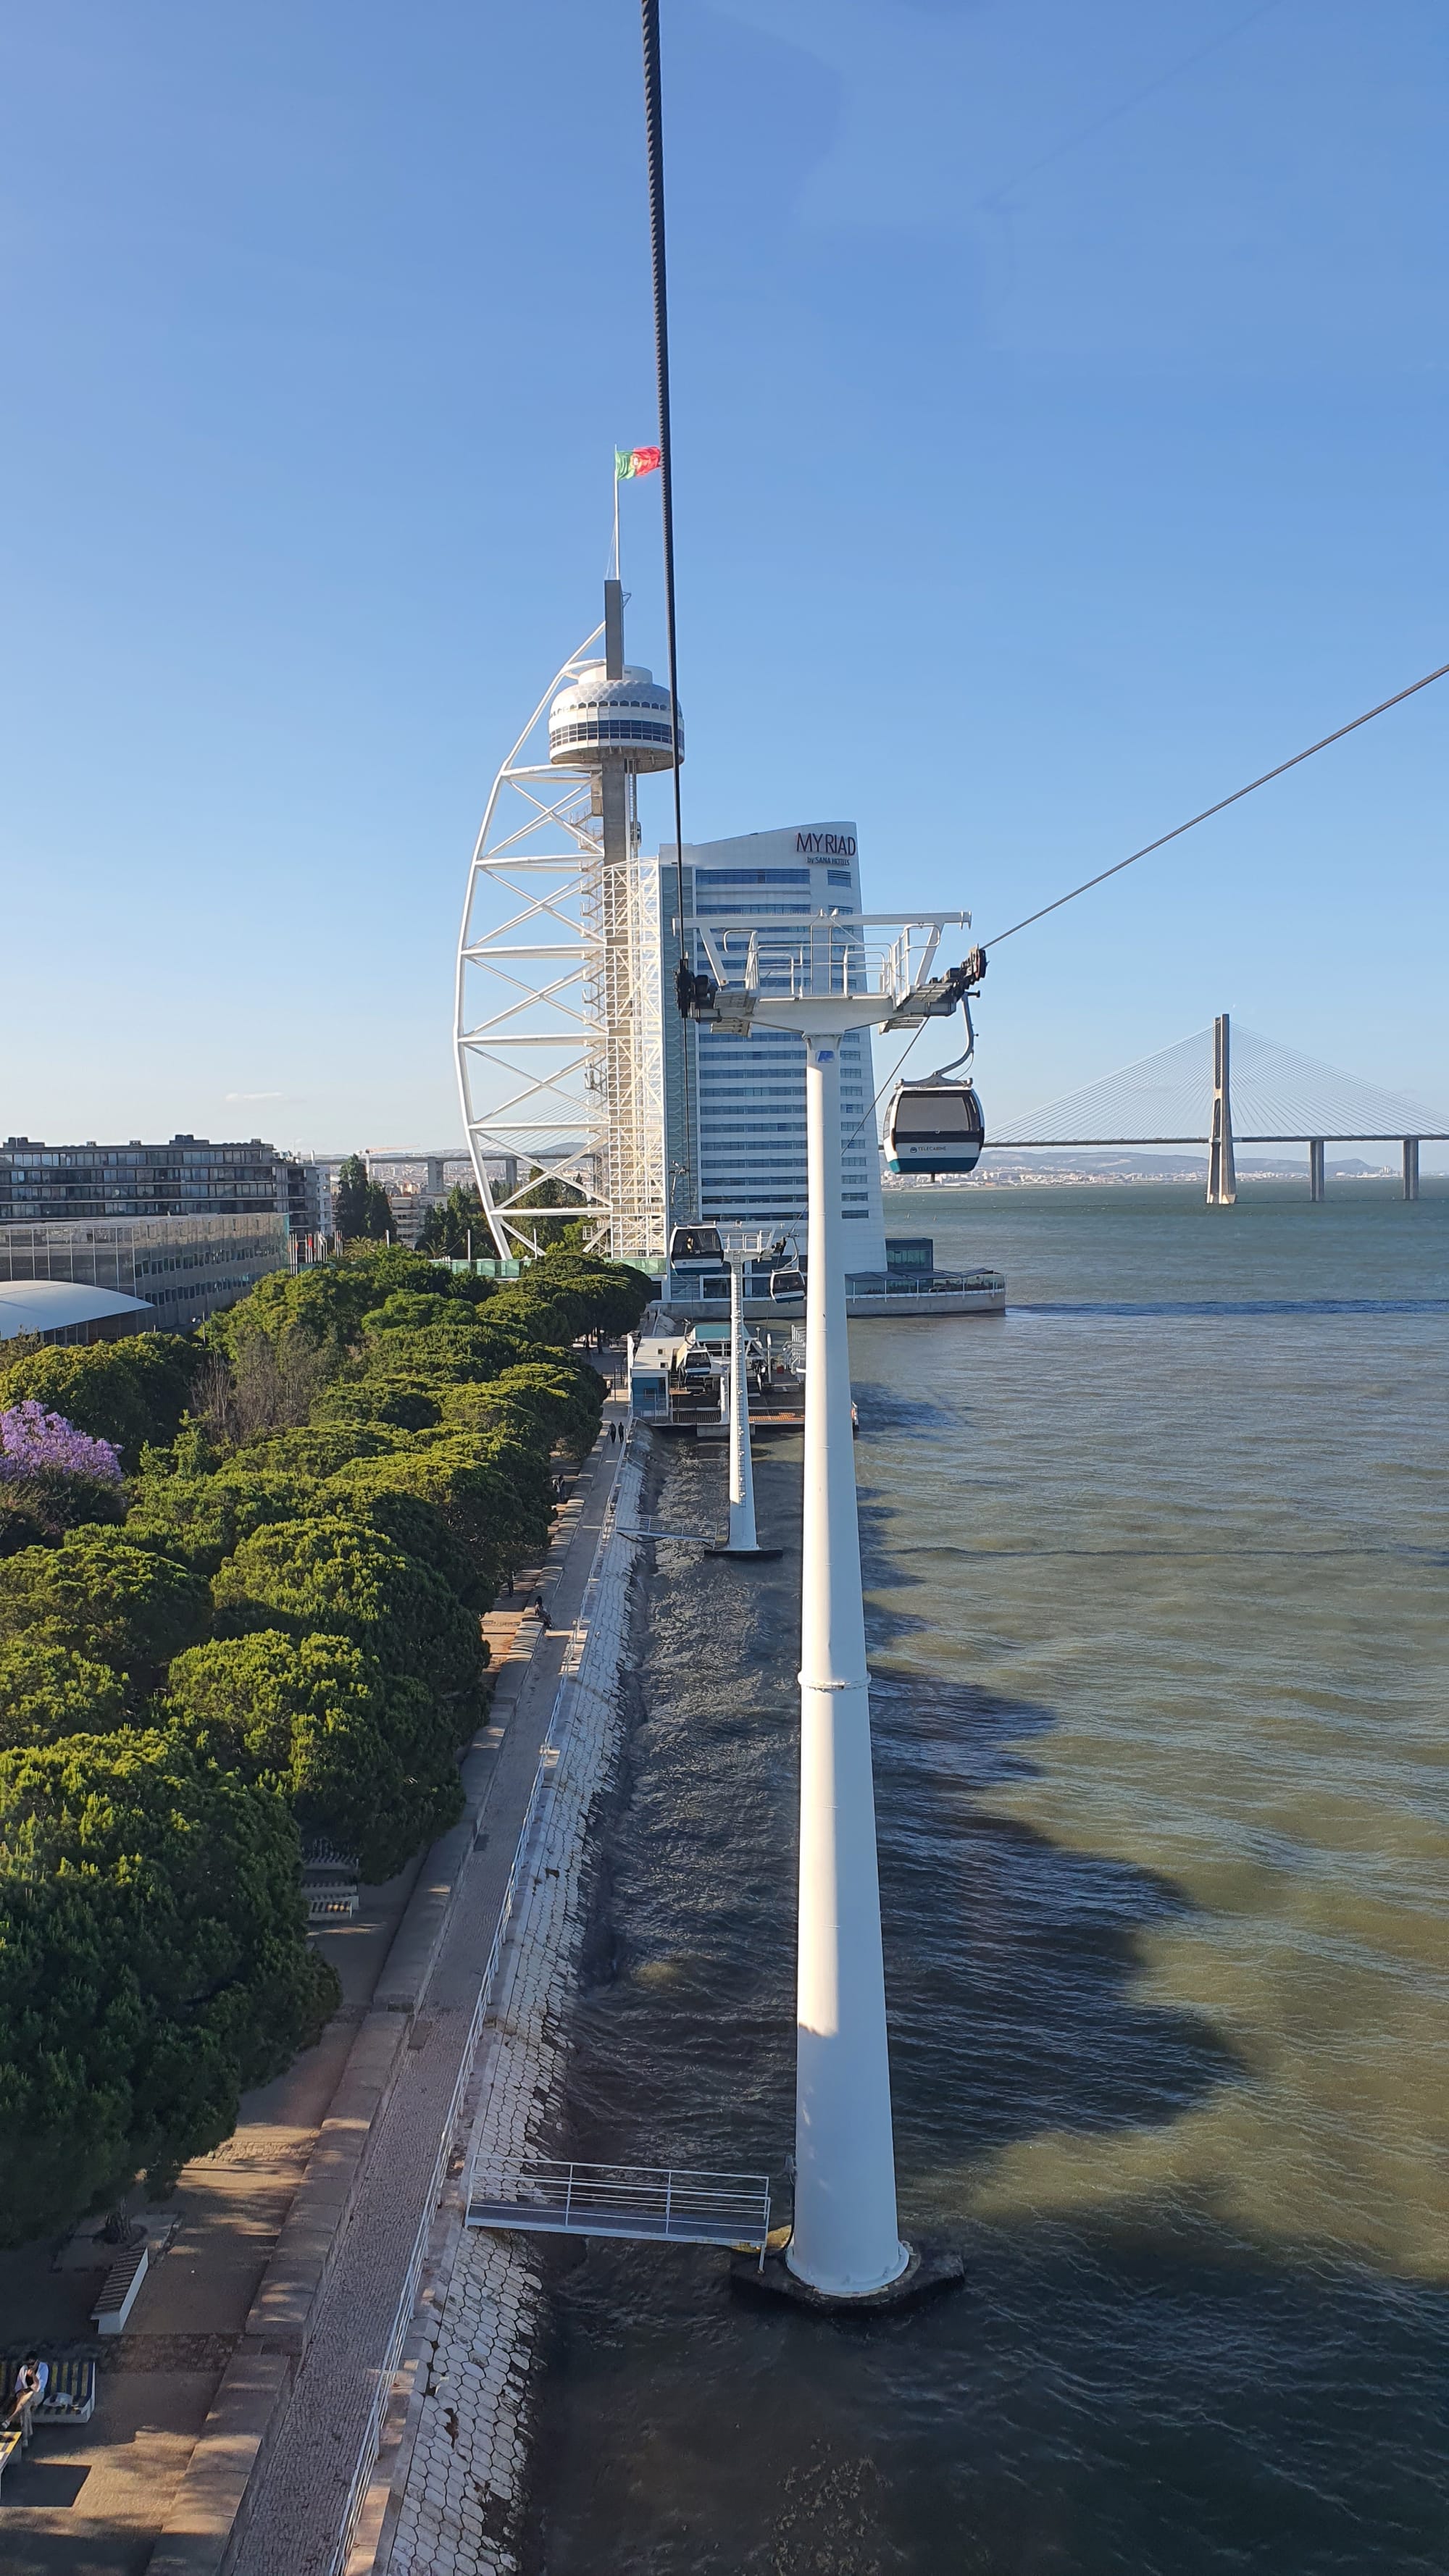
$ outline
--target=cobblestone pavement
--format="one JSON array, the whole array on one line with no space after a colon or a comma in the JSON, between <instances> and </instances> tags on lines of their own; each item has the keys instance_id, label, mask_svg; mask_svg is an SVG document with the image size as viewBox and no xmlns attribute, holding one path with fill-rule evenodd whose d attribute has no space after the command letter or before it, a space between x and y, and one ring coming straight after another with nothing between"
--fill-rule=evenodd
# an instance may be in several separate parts
<instances>
[{"instance_id":1,"label":"cobblestone pavement","mask_svg":"<svg viewBox=\"0 0 1449 2576\"><path fill-rule=\"evenodd\" d=\"M517 2564L511 2544L525 2485L527 2385L542 2318L542 2293L528 2237L457 2228L450 2276L419 2309L422 2349L410 2449L399 2461L394 2483L400 2490L389 2548L373 2562L380 2576L512 2576ZM558 2112L566 2039L559 1999L570 1991L584 1929L588 1820L616 1759L621 1732L616 1686L625 1649L634 1549L616 1536L603 1553L585 1651L562 1713L562 1753L532 1858L528 1885L511 1918L505 1969L467 2149L468 2173L482 2196L508 2197L522 2157L548 2148L547 2128ZM640 1467L628 1458L619 1478L619 1521L637 1521Z\"/></svg>"},{"instance_id":2,"label":"cobblestone pavement","mask_svg":"<svg viewBox=\"0 0 1449 2576\"><path fill-rule=\"evenodd\" d=\"M313 2331L234 2569L234 2576L328 2576L354 2475L378 2394L379 2376L434 2178L439 2146L464 2060L475 2005L568 1643L564 1634L543 1639L504 1737L484 1818L485 1833L469 1864L399 2072L365 2157L356 2206L322 2294ZM603 1446L551 1608L555 1630L575 1616L595 1552L599 1524L613 1480L614 1451Z\"/></svg>"}]
</instances>

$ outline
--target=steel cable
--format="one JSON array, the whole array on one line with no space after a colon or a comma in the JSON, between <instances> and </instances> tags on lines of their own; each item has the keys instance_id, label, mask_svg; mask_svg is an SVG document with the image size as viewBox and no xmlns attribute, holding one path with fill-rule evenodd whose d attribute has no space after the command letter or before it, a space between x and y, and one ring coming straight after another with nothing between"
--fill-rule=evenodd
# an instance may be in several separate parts
<instances>
[{"instance_id":1,"label":"steel cable","mask_svg":"<svg viewBox=\"0 0 1449 2576\"><path fill-rule=\"evenodd\" d=\"M659 8L657 0L641 0L646 144L659 431L667 657L669 686L680 965L687 963L682 856L681 758L677 657L671 425ZM691 1117L688 1025L685 1021L681 1041L686 1141L691 1138Z\"/></svg>"},{"instance_id":2,"label":"steel cable","mask_svg":"<svg viewBox=\"0 0 1449 2576\"><path fill-rule=\"evenodd\" d=\"M1006 939L1038 921L1216 815L1448 674L1449 661L1390 697L1165 834L1069 891L985 943L988 953Z\"/></svg>"}]
</instances>

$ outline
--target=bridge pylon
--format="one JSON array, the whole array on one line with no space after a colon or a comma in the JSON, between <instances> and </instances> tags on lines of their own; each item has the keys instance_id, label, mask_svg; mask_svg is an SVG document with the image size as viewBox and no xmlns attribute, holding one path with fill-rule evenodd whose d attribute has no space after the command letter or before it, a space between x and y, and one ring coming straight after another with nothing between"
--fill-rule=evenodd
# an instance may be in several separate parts
<instances>
[{"instance_id":1,"label":"bridge pylon","mask_svg":"<svg viewBox=\"0 0 1449 2576\"><path fill-rule=\"evenodd\" d=\"M1230 1073L1230 1016L1225 1013L1215 1018L1212 1120L1209 1143L1207 1202L1208 1206L1229 1206L1237 1199L1231 1108Z\"/></svg>"}]
</instances>

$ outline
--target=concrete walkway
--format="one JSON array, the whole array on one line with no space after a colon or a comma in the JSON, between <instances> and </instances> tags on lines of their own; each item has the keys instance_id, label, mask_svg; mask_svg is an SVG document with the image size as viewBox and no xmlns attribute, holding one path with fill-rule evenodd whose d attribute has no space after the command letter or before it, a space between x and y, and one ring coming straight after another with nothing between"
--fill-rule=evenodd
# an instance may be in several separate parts
<instances>
[{"instance_id":1,"label":"concrete walkway","mask_svg":"<svg viewBox=\"0 0 1449 2576\"><path fill-rule=\"evenodd\" d=\"M439 2146L461 2072L479 1990L564 1662L569 1629L582 1600L621 1451L603 1443L596 1451L550 1606L551 1627L531 1657L511 1720L496 1748L483 1828L454 1897L399 2069L368 2145L353 2213L326 2280L305 2354L266 2458L235 2568L237 2576L325 2576L336 2547L420 2227L430 2208Z\"/></svg>"},{"instance_id":2,"label":"concrete walkway","mask_svg":"<svg viewBox=\"0 0 1449 2576\"><path fill-rule=\"evenodd\" d=\"M237 2131L219 2149L185 2167L170 2205L177 2233L144 2284L124 2336L99 2344L88 2319L99 2275L55 2269L49 2242L0 2254L0 2334L5 2349L92 2353L101 2365L96 2412L89 2426L40 2428L28 2453L8 2468L0 2494L0 2566L12 2576L141 2576L146 2569L213 2565L219 2499L194 2472L217 2429L217 2401L261 2341L268 2305L285 2350L289 2325L326 2268L326 2252L286 2262L290 2241L315 2234L317 2170L328 2135L351 2128L356 2166L365 2168L369 2119L386 2098L395 2059L405 2058L409 2093L430 2051L402 2043L423 2033L415 2011L421 1995L449 2012L438 1952L463 1870L483 1884L483 1859L501 1851L505 1877L517 1832L507 1822L521 1774L525 1802L565 1645L522 1611L539 1589L565 1619L582 1588L618 1452L604 1442L580 1472L543 1565L529 1569L483 1622L496 1679L486 1723L462 1762L469 1819L385 1887L363 1889L358 1916L315 1935L342 1979L343 2005L317 2044L270 2084L244 2096Z\"/></svg>"}]
</instances>

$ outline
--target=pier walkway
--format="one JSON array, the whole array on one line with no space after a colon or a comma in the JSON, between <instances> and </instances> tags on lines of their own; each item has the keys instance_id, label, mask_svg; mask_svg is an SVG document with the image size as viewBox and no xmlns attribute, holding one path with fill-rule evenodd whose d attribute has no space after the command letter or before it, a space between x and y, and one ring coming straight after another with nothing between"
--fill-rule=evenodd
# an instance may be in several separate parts
<instances>
[{"instance_id":1,"label":"pier walkway","mask_svg":"<svg viewBox=\"0 0 1449 2576\"><path fill-rule=\"evenodd\" d=\"M347 2515L359 2463L384 2390L400 2312L410 2308L420 2234L425 2236L438 2185L440 2156L477 2033L476 2006L564 1664L622 1451L605 1441L579 1477L576 1524L552 1588L549 1631L534 1648L509 1722L483 1756L489 1772L467 1854L387 2097L367 2142L350 2214L314 2308L289 2392L261 2466L245 2532L233 2562L234 2576L328 2576ZM152 2561L157 2576L176 2576L199 2564L179 2530ZM251 2321L264 2357L273 2341L263 2312ZM286 2318L275 2321L283 2352L293 2345Z\"/></svg>"}]
</instances>

